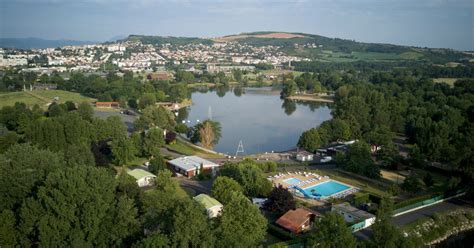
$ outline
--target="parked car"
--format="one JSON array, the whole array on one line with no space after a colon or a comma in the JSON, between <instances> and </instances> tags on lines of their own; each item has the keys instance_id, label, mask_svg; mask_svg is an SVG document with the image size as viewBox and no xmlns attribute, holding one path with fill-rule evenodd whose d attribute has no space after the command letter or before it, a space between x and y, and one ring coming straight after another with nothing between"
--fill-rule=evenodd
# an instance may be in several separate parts
<instances>
[{"instance_id":1,"label":"parked car","mask_svg":"<svg viewBox=\"0 0 474 248\"><path fill-rule=\"evenodd\" d=\"M332 161L332 157L330 156L326 156L322 158L321 158L320 162L322 163L326 163Z\"/></svg>"}]
</instances>

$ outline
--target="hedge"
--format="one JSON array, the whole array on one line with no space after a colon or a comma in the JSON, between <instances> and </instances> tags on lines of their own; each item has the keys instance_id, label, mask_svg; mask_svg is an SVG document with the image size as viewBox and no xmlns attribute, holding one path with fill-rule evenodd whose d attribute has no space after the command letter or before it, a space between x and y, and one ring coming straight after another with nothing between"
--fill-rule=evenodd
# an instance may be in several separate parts
<instances>
[{"instance_id":1,"label":"hedge","mask_svg":"<svg viewBox=\"0 0 474 248\"><path fill-rule=\"evenodd\" d=\"M273 224L268 224L268 232L278 237L282 237L283 238L292 240L297 238L296 235L281 228Z\"/></svg>"}]
</instances>

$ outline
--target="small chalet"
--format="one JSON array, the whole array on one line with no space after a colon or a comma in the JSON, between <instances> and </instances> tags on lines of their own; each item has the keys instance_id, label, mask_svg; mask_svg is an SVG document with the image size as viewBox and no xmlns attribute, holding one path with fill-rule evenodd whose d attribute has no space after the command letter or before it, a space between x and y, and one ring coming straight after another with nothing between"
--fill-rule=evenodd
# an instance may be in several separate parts
<instances>
[{"instance_id":1,"label":"small chalet","mask_svg":"<svg viewBox=\"0 0 474 248\"><path fill-rule=\"evenodd\" d=\"M217 170L220 165L199 157L197 156L184 156L186 157L181 157L168 161L169 167L177 174L181 174L189 178L193 177L199 174L199 173L207 171L211 172L214 176Z\"/></svg>"},{"instance_id":2,"label":"small chalet","mask_svg":"<svg viewBox=\"0 0 474 248\"><path fill-rule=\"evenodd\" d=\"M119 102L95 102L95 106L98 108L118 108L120 107Z\"/></svg>"},{"instance_id":3,"label":"small chalet","mask_svg":"<svg viewBox=\"0 0 474 248\"><path fill-rule=\"evenodd\" d=\"M342 204L338 204L332 205L331 210L332 211L342 215L347 223L352 223L357 222L358 224L357 230L363 229L368 227L374 223L376 217L372 214L354 207L347 203L340 203Z\"/></svg>"},{"instance_id":4,"label":"small chalet","mask_svg":"<svg viewBox=\"0 0 474 248\"><path fill-rule=\"evenodd\" d=\"M170 78L169 73L165 71L161 71L159 72L154 72L147 75L147 79L149 80L153 80L162 81L169 80Z\"/></svg>"},{"instance_id":5,"label":"small chalet","mask_svg":"<svg viewBox=\"0 0 474 248\"><path fill-rule=\"evenodd\" d=\"M206 210L209 218L213 218L218 216L221 213L223 206L221 203L214 198L206 194L200 194L192 198L194 200L203 206Z\"/></svg>"},{"instance_id":6,"label":"small chalet","mask_svg":"<svg viewBox=\"0 0 474 248\"><path fill-rule=\"evenodd\" d=\"M137 183L139 187L143 187L153 185L156 177L155 175L145 170L141 169L133 169L135 170L131 170L127 171L127 174L135 178Z\"/></svg>"},{"instance_id":7,"label":"small chalet","mask_svg":"<svg viewBox=\"0 0 474 248\"><path fill-rule=\"evenodd\" d=\"M296 153L296 160L303 162L312 161L313 161L314 157L314 154L309 152L305 150L301 150Z\"/></svg>"},{"instance_id":8,"label":"small chalet","mask_svg":"<svg viewBox=\"0 0 474 248\"><path fill-rule=\"evenodd\" d=\"M300 207L294 210L290 210L287 212L276 221L276 223L285 229L294 233L294 234L298 234L310 229L311 229L316 217L322 216L319 213L307 208Z\"/></svg>"}]
</instances>

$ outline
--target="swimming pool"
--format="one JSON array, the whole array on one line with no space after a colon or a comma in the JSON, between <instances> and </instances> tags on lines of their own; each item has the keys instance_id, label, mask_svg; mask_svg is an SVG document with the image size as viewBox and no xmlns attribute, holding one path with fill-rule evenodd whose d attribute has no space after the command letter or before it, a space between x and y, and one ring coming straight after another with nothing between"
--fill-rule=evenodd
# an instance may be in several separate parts
<instances>
[{"instance_id":1,"label":"swimming pool","mask_svg":"<svg viewBox=\"0 0 474 248\"><path fill-rule=\"evenodd\" d=\"M349 186L340 183L336 181L330 180L325 182L303 189L306 194L309 195L319 194L322 198L328 197L332 195L346 190L350 188Z\"/></svg>"},{"instance_id":2,"label":"swimming pool","mask_svg":"<svg viewBox=\"0 0 474 248\"><path fill-rule=\"evenodd\" d=\"M299 183L302 181L296 178L289 178L282 181L290 185L294 185Z\"/></svg>"}]
</instances>

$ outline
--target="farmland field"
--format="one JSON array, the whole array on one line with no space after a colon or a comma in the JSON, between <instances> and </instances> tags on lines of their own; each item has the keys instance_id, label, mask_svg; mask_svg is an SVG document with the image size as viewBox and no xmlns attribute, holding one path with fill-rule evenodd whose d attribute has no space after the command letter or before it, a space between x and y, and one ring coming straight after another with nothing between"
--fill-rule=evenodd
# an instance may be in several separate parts
<instances>
[{"instance_id":1,"label":"farmland field","mask_svg":"<svg viewBox=\"0 0 474 248\"><path fill-rule=\"evenodd\" d=\"M457 78L436 78L432 80L436 83L445 83L451 86L451 87L455 85L453 84L459 79Z\"/></svg>"},{"instance_id":2,"label":"farmland field","mask_svg":"<svg viewBox=\"0 0 474 248\"><path fill-rule=\"evenodd\" d=\"M91 102L95 101L95 99L83 96L78 93L69 92L60 90L37 90L33 91L4 93L0 94L0 108L6 106L11 106L18 102L23 102L28 106L32 106L36 104L43 108L47 108L49 103L53 102L54 98L58 96L58 102L63 103L67 101L71 101L76 103L85 102Z\"/></svg>"}]
</instances>

